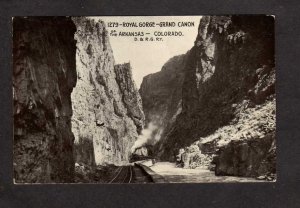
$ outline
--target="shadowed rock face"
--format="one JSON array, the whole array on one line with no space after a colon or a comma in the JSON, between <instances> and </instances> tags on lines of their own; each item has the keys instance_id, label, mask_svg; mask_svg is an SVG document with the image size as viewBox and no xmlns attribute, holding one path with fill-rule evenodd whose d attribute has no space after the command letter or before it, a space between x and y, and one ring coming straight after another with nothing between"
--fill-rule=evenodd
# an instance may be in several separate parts
<instances>
[{"instance_id":1,"label":"shadowed rock face","mask_svg":"<svg viewBox=\"0 0 300 208\"><path fill-rule=\"evenodd\" d=\"M143 109L145 114L146 120L146 126L150 123L158 127L152 134L152 138L148 143L153 145L158 139L165 139L165 134L169 131L177 116L181 112L182 96L182 86L184 78L184 68L186 61L187 54L183 55L176 56L172 58L163 66L161 71L156 73L145 76L141 85L140 92L142 98L143 104ZM155 148L158 152L159 147Z\"/></svg>"},{"instance_id":2,"label":"shadowed rock face","mask_svg":"<svg viewBox=\"0 0 300 208\"><path fill-rule=\"evenodd\" d=\"M75 162L80 165L86 165L92 168L96 167L95 166L95 161L94 148L93 141L87 138L83 138L81 137L80 136L79 141L76 142L74 146L74 154Z\"/></svg>"},{"instance_id":3,"label":"shadowed rock face","mask_svg":"<svg viewBox=\"0 0 300 208\"><path fill-rule=\"evenodd\" d=\"M212 133L221 127L229 124L235 117L235 104L240 103L244 100L249 100L252 106L259 105L275 93L274 44L274 21L273 17L263 16L204 16L200 22L198 34L193 48L191 49L186 61L184 72L185 73L182 90L182 113L177 117L176 121L168 135L162 142L162 158L174 160L175 152L178 152L179 148L190 145L193 142Z\"/></svg>"},{"instance_id":4,"label":"shadowed rock face","mask_svg":"<svg viewBox=\"0 0 300 208\"><path fill-rule=\"evenodd\" d=\"M227 175L260 177L272 180L276 179L275 112L275 78L274 55L274 17L262 16L206 16L201 19L194 47L185 56L183 65L176 63L168 71L164 69L160 72L144 78L140 92L143 99L143 104L147 122L154 120L167 123L168 127L163 126L164 132L155 148L157 154L161 159L174 161L177 153L183 152L181 160L184 167L208 166L215 170L216 175ZM175 122L169 122L170 117L166 116L169 112L176 112L177 109L181 114L175 114ZM174 70L176 66L180 66L181 81L171 78L179 72ZM200 151L190 152L192 147L197 147ZM170 109L168 101L174 102L174 106ZM174 100L173 91L177 92ZM209 165L212 161L215 166Z\"/></svg>"},{"instance_id":5,"label":"shadowed rock face","mask_svg":"<svg viewBox=\"0 0 300 208\"><path fill-rule=\"evenodd\" d=\"M74 38L74 34L76 30L75 26L70 18L60 17L51 18L43 17L30 17L26 18L16 17L13 20L13 80L14 124L14 174L16 182L25 182L29 183L40 182L72 182L74 178L74 170L73 147L74 136L71 130L71 118L72 114L71 97L72 88L76 85L76 67L75 60L76 44Z\"/></svg>"},{"instance_id":6,"label":"shadowed rock face","mask_svg":"<svg viewBox=\"0 0 300 208\"><path fill-rule=\"evenodd\" d=\"M87 148L91 151L94 151L96 165L110 163L121 164L129 161L130 149L135 141L144 123L144 117L139 96L131 76L131 70L129 64L115 66L115 62L105 26L102 21L96 21L92 19L79 17L81 18L72 18L78 30L75 35L77 42L76 60L77 70L77 84L72 94L72 101L74 113L72 119L72 128L75 138L75 143L79 150L84 143L78 141L89 140L93 143L93 148ZM92 164L93 162L83 155L81 158L87 158L86 164Z\"/></svg>"}]
</instances>

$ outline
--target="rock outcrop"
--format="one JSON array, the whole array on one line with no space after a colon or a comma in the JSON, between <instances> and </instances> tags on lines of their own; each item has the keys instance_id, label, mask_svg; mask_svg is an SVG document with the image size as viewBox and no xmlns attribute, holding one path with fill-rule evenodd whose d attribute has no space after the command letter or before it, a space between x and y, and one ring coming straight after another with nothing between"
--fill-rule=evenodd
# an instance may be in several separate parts
<instances>
[{"instance_id":1,"label":"rock outcrop","mask_svg":"<svg viewBox=\"0 0 300 208\"><path fill-rule=\"evenodd\" d=\"M76 46L74 35L76 28L74 24L70 18L62 17L15 17L13 20L13 77L14 143L13 149L14 161L14 174L15 182L19 183L52 182L72 182L74 179L74 169L73 146L74 137L71 128L71 118L72 114L71 97L72 88L76 85L76 64L75 60Z\"/></svg>"},{"instance_id":2,"label":"rock outcrop","mask_svg":"<svg viewBox=\"0 0 300 208\"><path fill-rule=\"evenodd\" d=\"M165 138L165 134L168 133L173 124L176 119L177 115L181 113L182 95L182 86L184 78L184 68L186 61L187 54L176 56L167 61L159 72L145 76L141 85L140 92L142 98L143 104L143 109L145 114L146 120L146 127L150 124L155 126L155 128L150 139L148 141L149 145L154 145L158 140ZM160 147L158 146L154 148L158 153Z\"/></svg>"},{"instance_id":3,"label":"rock outcrop","mask_svg":"<svg viewBox=\"0 0 300 208\"><path fill-rule=\"evenodd\" d=\"M93 144L95 163L98 165L109 163L120 164L128 162L131 148L144 124L144 118L141 101L131 76L131 70L129 64L115 66L115 63L104 22L88 18L79 17L72 20L76 23L77 31L74 37L77 41L76 61L78 82L72 94L72 101L74 113L72 119L72 128L75 138L75 145L80 146L80 140L90 140ZM90 163L90 161L85 162Z\"/></svg>"},{"instance_id":4,"label":"rock outcrop","mask_svg":"<svg viewBox=\"0 0 300 208\"><path fill-rule=\"evenodd\" d=\"M216 164L215 171L216 175L231 175L235 176L258 177L265 177L266 179L273 180L276 172L276 164L275 133L273 132L261 138L257 137L253 137L249 139L245 140L233 140L227 145L222 146L217 152L217 156L212 161Z\"/></svg>"},{"instance_id":5,"label":"rock outcrop","mask_svg":"<svg viewBox=\"0 0 300 208\"><path fill-rule=\"evenodd\" d=\"M158 143L157 148L161 159L174 161L180 149L191 145L196 145L200 148L197 154L206 154L209 159L215 154L220 155L215 159L216 169L216 174L247 176L257 176L256 168L262 167L262 162L268 159L274 161L274 154L270 157L268 152L274 152L275 116L275 71L274 48L274 18L270 16L256 15L257 16L240 15L235 16L205 16L201 19L196 40L191 50L185 55L183 67L180 71L180 81L176 80L178 83L170 88L166 83L170 78L160 81L160 75L163 71L144 79L141 90L142 98L147 122L152 115L162 115L162 119L167 118L163 112L168 112L170 108L164 103L174 99L172 92L164 89L171 89L176 91L177 98L173 103L172 113L177 110L181 113L175 117L175 121L167 129ZM259 172L275 172L274 162L270 162L271 167L264 166ZM185 151L186 164L197 163L201 164L200 160L193 161L192 157L187 157L190 151ZM176 76L176 72L168 71L164 77ZM250 146L240 155L241 146ZM254 151L261 152L257 157L252 157ZM146 83L151 81L151 85Z\"/></svg>"},{"instance_id":6,"label":"rock outcrop","mask_svg":"<svg viewBox=\"0 0 300 208\"><path fill-rule=\"evenodd\" d=\"M275 133L276 124L275 121L275 101L274 96L270 96L263 104L253 106L249 100L243 102L238 105L234 105L236 109L235 111L234 118L229 124L220 128L210 135L202 138L192 144L192 146L198 146L200 151L207 156L215 156L210 158L211 165L204 164L202 161L192 159L190 163L196 162L198 167L205 165L210 168L214 169L217 175L230 175L265 178L273 180L275 178L276 168L276 156Z\"/></svg>"},{"instance_id":7,"label":"rock outcrop","mask_svg":"<svg viewBox=\"0 0 300 208\"><path fill-rule=\"evenodd\" d=\"M177 163L178 166L182 166L184 168L188 168L205 167L209 167L211 163L212 159L212 155L204 154L203 155L198 145L192 145L190 146L185 148L181 148L179 151L179 153L176 157Z\"/></svg>"},{"instance_id":8,"label":"rock outcrop","mask_svg":"<svg viewBox=\"0 0 300 208\"><path fill-rule=\"evenodd\" d=\"M175 154L174 151L178 152L179 148L189 145L200 138L211 134L219 128L227 125L234 119L236 106L244 100L250 100L249 108L264 103L267 98L275 93L274 44L274 17L261 15L253 16L241 15L239 16L203 16L200 22L198 34L193 48L191 49L186 61L185 70L185 76L182 91L182 113L177 117L176 122L164 141L162 159L174 159Z\"/></svg>"},{"instance_id":9,"label":"rock outcrop","mask_svg":"<svg viewBox=\"0 0 300 208\"><path fill-rule=\"evenodd\" d=\"M126 64L121 64L115 65L116 80L119 86L121 93L123 102L128 111L127 114L134 122L137 128L139 134L140 134L144 126L145 118L144 113L142 107L142 102L141 97L138 91L134 81L132 78L132 73L130 63L124 63Z\"/></svg>"}]
</instances>

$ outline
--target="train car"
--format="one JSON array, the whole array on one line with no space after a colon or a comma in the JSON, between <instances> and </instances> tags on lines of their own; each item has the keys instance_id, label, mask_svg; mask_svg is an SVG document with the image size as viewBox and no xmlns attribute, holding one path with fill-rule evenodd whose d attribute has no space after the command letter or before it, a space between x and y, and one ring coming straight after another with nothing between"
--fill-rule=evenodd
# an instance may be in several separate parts
<instances>
[{"instance_id":1,"label":"train car","mask_svg":"<svg viewBox=\"0 0 300 208\"><path fill-rule=\"evenodd\" d=\"M129 161L132 163L134 162L146 160L150 160L155 161L155 159L153 157L149 156L140 155L136 154L132 154Z\"/></svg>"}]
</instances>

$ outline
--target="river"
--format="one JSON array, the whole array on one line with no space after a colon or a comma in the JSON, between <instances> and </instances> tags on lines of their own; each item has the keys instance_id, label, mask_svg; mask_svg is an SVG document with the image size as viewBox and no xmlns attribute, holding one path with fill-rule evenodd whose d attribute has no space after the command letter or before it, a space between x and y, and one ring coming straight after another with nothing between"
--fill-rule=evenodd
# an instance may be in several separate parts
<instances>
[{"instance_id":1,"label":"river","mask_svg":"<svg viewBox=\"0 0 300 208\"><path fill-rule=\"evenodd\" d=\"M171 183L219 183L246 182L267 182L263 180L258 180L254 178L239 177L229 176L215 176L214 172L210 171L207 169L203 168L189 169L185 169L177 167L176 167L175 163L165 162L158 162L154 165L150 167L152 170L158 174L162 175L165 179Z\"/></svg>"}]
</instances>

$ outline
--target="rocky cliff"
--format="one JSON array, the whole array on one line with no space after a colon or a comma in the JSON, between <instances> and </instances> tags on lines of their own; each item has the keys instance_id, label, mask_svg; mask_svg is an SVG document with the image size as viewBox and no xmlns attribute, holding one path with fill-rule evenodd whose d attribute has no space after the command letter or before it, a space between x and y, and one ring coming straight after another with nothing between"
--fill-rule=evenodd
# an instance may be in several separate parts
<instances>
[{"instance_id":1,"label":"rocky cliff","mask_svg":"<svg viewBox=\"0 0 300 208\"><path fill-rule=\"evenodd\" d=\"M167 61L159 72L145 76L141 85L140 92L142 98L143 104L143 108L146 118L146 126L149 126L150 122L154 126L153 131L151 137L148 141L148 144L153 145L162 138L163 139L169 131L177 116L181 112L182 98L182 86L184 78L184 68L186 61L187 54L176 56ZM153 149L158 149L158 147Z\"/></svg>"},{"instance_id":2,"label":"rocky cliff","mask_svg":"<svg viewBox=\"0 0 300 208\"><path fill-rule=\"evenodd\" d=\"M76 83L76 64L75 60L76 44L74 38L74 34L76 30L75 26L70 18L60 17L51 18L45 17L26 17L28 18L15 17L13 20L13 76L14 144L13 148L14 162L14 177L16 182L24 182L28 183L37 182L72 182L74 178L74 170L73 145L74 137L71 130L71 118L72 114L71 99L71 92Z\"/></svg>"},{"instance_id":3,"label":"rocky cliff","mask_svg":"<svg viewBox=\"0 0 300 208\"><path fill-rule=\"evenodd\" d=\"M113 54L109 41L105 25L102 21L98 21L88 18L78 17L80 18L73 18L77 28L75 38L77 41L76 62L77 70L77 84L72 94L72 101L74 113L72 119L72 128L75 138L75 146L79 148L83 145L83 141L88 140L91 147L88 151L94 151L95 163L98 164L112 163L117 164L128 162L131 148L144 124L144 115L142 111L142 104L134 83L131 77L131 69L129 64L119 65L115 65ZM86 163L92 164L91 157L85 157L84 155L79 158L87 158Z\"/></svg>"},{"instance_id":4,"label":"rocky cliff","mask_svg":"<svg viewBox=\"0 0 300 208\"><path fill-rule=\"evenodd\" d=\"M134 81L132 77L132 73L130 63L126 63L124 64L119 64L114 67L116 75L116 80L119 86L122 98L123 104L124 102L126 109L127 107L127 116L129 116L134 122L137 128L139 134L142 130L144 126L145 118L142 106L142 102L141 97L138 91Z\"/></svg>"},{"instance_id":5,"label":"rocky cliff","mask_svg":"<svg viewBox=\"0 0 300 208\"><path fill-rule=\"evenodd\" d=\"M201 19L196 40L185 61L184 72L184 78L182 86L182 109L171 129L160 142L160 155L162 159L173 160L181 147L186 147L195 142L199 146L201 151L206 151L211 154L215 153L220 156L215 159L217 174L240 175L255 176L254 169L258 167L274 149L275 115L275 76L274 43L274 17L258 15L252 16L242 15L240 16L205 16ZM240 153L242 143L250 146L245 153ZM236 170L246 166L248 175L244 172ZM252 157L256 151L260 152L259 156ZM232 140L240 140L240 142L229 142ZM253 113L257 117L250 117ZM274 153L272 158L274 162Z\"/></svg>"}]
</instances>

